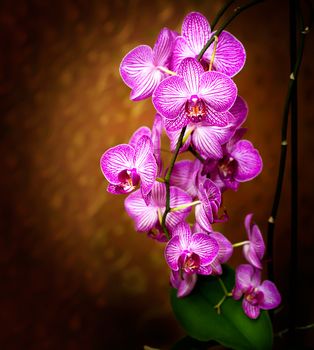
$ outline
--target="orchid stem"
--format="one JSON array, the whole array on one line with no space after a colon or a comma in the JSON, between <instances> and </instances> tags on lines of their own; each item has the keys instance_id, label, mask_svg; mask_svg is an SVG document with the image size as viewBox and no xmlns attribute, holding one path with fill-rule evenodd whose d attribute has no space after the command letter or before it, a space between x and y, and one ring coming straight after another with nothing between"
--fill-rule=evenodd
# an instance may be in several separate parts
<instances>
[{"instance_id":1,"label":"orchid stem","mask_svg":"<svg viewBox=\"0 0 314 350\"><path fill-rule=\"evenodd\" d=\"M287 134L289 114L289 109L292 97L293 89L298 77L299 69L301 64L304 48L305 36L310 30L309 26L303 27L303 25L299 33L300 39L297 56L293 71L289 76L289 84L285 102L282 117L281 142L281 150L277 181L273 204L270 216L268 220L267 241L267 250L268 262L267 267L268 273L268 277L270 280L274 280L273 249L275 223L277 218L278 209L281 196L283 182L285 169L287 150Z\"/></svg>"},{"instance_id":2,"label":"orchid stem","mask_svg":"<svg viewBox=\"0 0 314 350\"><path fill-rule=\"evenodd\" d=\"M205 159L202 158L200 154L196 151L194 150L192 146L189 146L188 151L192 153L195 157L203 163L205 162Z\"/></svg>"},{"instance_id":3,"label":"orchid stem","mask_svg":"<svg viewBox=\"0 0 314 350\"><path fill-rule=\"evenodd\" d=\"M212 22L211 25L211 29L212 31L220 19L228 9L235 1L236 0L229 0L218 12L216 16Z\"/></svg>"},{"instance_id":4,"label":"orchid stem","mask_svg":"<svg viewBox=\"0 0 314 350\"><path fill-rule=\"evenodd\" d=\"M181 205L170 209L171 212L177 211L188 208L192 206L194 206L201 203L201 201L197 200L186 204L183 204Z\"/></svg>"},{"instance_id":5,"label":"orchid stem","mask_svg":"<svg viewBox=\"0 0 314 350\"><path fill-rule=\"evenodd\" d=\"M166 219L167 215L170 211L170 180L173 168L181 147L184 134L185 134L186 126L182 128L179 138L177 142L176 148L169 166L166 174L164 180L166 187L166 208L162 218L162 227L166 236L169 241L170 237L170 234L166 226Z\"/></svg>"},{"instance_id":6,"label":"orchid stem","mask_svg":"<svg viewBox=\"0 0 314 350\"><path fill-rule=\"evenodd\" d=\"M162 178L158 177L157 176L156 181L163 183L166 181Z\"/></svg>"},{"instance_id":7,"label":"orchid stem","mask_svg":"<svg viewBox=\"0 0 314 350\"><path fill-rule=\"evenodd\" d=\"M220 277L217 277L217 278L222 289L224 293L223 297L220 300L214 307L216 310L217 308L217 313L220 314L221 312L221 306L228 296L229 298L233 294L228 292L226 287L224 283Z\"/></svg>"},{"instance_id":8,"label":"orchid stem","mask_svg":"<svg viewBox=\"0 0 314 350\"><path fill-rule=\"evenodd\" d=\"M264 0L255 0L251 1L245 5L237 7L234 9L234 13L223 23L211 37L200 52L197 58L199 62L200 61L207 50L214 41L216 36L218 37L223 30L242 12L252 6L263 1Z\"/></svg>"},{"instance_id":9,"label":"orchid stem","mask_svg":"<svg viewBox=\"0 0 314 350\"><path fill-rule=\"evenodd\" d=\"M241 241L243 242L239 242L232 245L234 248L243 246L250 243L249 241Z\"/></svg>"}]
</instances>

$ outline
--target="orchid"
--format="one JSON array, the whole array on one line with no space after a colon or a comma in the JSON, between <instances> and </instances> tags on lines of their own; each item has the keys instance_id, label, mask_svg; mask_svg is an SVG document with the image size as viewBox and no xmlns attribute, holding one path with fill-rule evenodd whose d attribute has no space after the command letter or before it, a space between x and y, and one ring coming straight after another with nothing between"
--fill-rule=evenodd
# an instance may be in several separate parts
<instances>
[{"instance_id":1,"label":"orchid","mask_svg":"<svg viewBox=\"0 0 314 350\"><path fill-rule=\"evenodd\" d=\"M108 192L116 194L123 194L128 193L134 190L140 182L142 194L146 200L153 186L157 172L157 167L155 158L153 154L152 144L151 140L146 134L140 137L135 146L134 137L131 141L131 144L122 144L111 148L105 152L101 158L100 163L101 169L105 178L109 181Z\"/></svg>"},{"instance_id":2,"label":"orchid","mask_svg":"<svg viewBox=\"0 0 314 350\"><path fill-rule=\"evenodd\" d=\"M169 77L160 83L154 92L153 97L153 103L156 109L165 119L164 123L168 130L174 131L182 128L190 123L208 122L210 125L223 126L227 125L230 116L228 111L234 103L237 95L237 88L234 82L224 74L217 72L205 72L199 62L193 58L186 58L180 64L178 68L177 75Z\"/></svg>"},{"instance_id":3,"label":"orchid","mask_svg":"<svg viewBox=\"0 0 314 350\"><path fill-rule=\"evenodd\" d=\"M245 314L252 319L256 319L260 313L260 309L265 310L269 310L277 307L281 302L281 296L273 282L266 280L261 283L261 271L248 264L242 264L236 270L236 283L232 293L234 299L239 300L244 295L242 304Z\"/></svg>"},{"instance_id":4,"label":"orchid","mask_svg":"<svg viewBox=\"0 0 314 350\"><path fill-rule=\"evenodd\" d=\"M186 16L183 22L182 27L181 36L176 37L172 59L172 68L176 71L183 58L192 57L196 58L212 35L216 35L214 31L212 34L210 26L206 18L201 14L197 12L192 12ZM246 55L243 45L233 35L226 31L223 31L218 38L218 43L216 49L214 43L208 48L203 57L201 63L207 71L211 64L214 70L221 72L231 77L235 75L241 70L245 63Z\"/></svg>"},{"instance_id":5,"label":"orchid","mask_svg":"<svg viewBox=\"0 0 314 350\"><path fill-rule=\"evenodd\" d=\"M153 49L146 45L142 45L138 46L129 52L123 59L120 66L120 74L125 84L132 89L130 99L136 101L150 97L157 86L167 75L174 40L177 34L167 28L163 28L160 33Z\"/></svg>"},{"instance_id":6,"label":"orchid","mask_svg":"<svg viewBox=\"0 0 314 350\"><path fill-rule=\"evenodd\" d=\"M135 230L165 245L164 258L170 270L170 284L173 288L172 297L175 313L187 309L192 312L183 313L184 325L193 325L189 334L201 339L225 340L224 335L216 335L217 327L211 332L212 324L224 324L228 320L227 329L235 331L231 343L222 343L233 348L250 349L256 340L251 343L245 325L254 322L245 317L243 324L244 330L242 340L238 343L239 327L239 317L244 318L243 312L257 324L262 324L261 329L269 329L267 314L263 312L259 319L260 310L268 310L279 306L281 297L274 283L267 280L261 282L262 259L266 250L262 235L257 225L252 222L253 214L247 214L244 222L248 240L232 244L224 234L217 231L215 224L230 220L222 204L224 194L228 189L237 190L241 183L252 180L262 171L263 163L259 152L250 141L243 139L246 129L242 126L248 116L248 107L244 99L238 95L238 88L232 79L243 67L246 57L243 45L231 34L225 31L223 26L213 33L206 18L198 12L192 12L185 17L182 26L181 35L167 28L162 29L153 48L146 45L138 46L125 55L120 65L120 73L123 80L131 90L130 99L136 101L151 97L156 111L151 127L141 126L132 135L128 144L122 144L109 148L101 157L100 164L102 172L109 183L107 191L114 194L128 194L124 202L125 211L133 221ZM234 248L243 246L243 255L249 263L238 266L236 272L225 264L231 258ZM161 146L163 130L170 140L171 160L165 167L161 151L168 151ZM232 296L236 300L243 298L242 304L229 299L229 307L224 308L223 303ZM178 162L179 154L189 151L195 158L182 157ZM226 318L217 318L221 312L226 312ZM272 347L267 343L259 349L267 349Z\"/></svg>"},{"instance_id":7,"label":"orchid","mask_svg":"<svg viewBox=\"0 0 314 350\"><path fill-rule=\"evenodd\" d=\"M210 159L207 160L203 173L210 174L210 178L223 190L229 188L235 190L239 188L239 183L251 180L261 173L263 165L262 159L257 149L255 149L251 142L247 140L240 140L245 130L240 128L237 131L228 143L223 146L223 156L220 160Z\"/></svg>"},{"instance_id":8,"label":"orchid","mask_svg":"<svg viewBox=\"0 0 314 350\"><path fill-rule=\"evenodd\" d=\"M211 125L207 122L193 123L189 123L186 130L184 139L185 141L179 152L185 152L190 146L199 153L200 156L204 158L217 159L217 160L223 157L223 145L229 141L234 134L237 128L242 125L246 118L248 110L245 102L239 95L229 111L229 119L227 125L222 127ZM180 130L172 131L167 130L168 119L165 119L165 123L166 131L171 143L171 151L175 149L178 138L179 138Z\"/></svg>"},{"instance_id":9,"label":"orchid","mask_svg":"<svg viewBox=\"0 0 314 350\"><path fill-rule=\"evenodd\" d=\"M219 248L217 241L209 236L208 234L202 233L196 233L192 234L190 226L184 222L180 222L173 231L172 236L165 249L165 258L171 270L184 272L189 275L194 274L210 275L212 272L210 265L217 256Z\"/></svg>"}]
</instances>

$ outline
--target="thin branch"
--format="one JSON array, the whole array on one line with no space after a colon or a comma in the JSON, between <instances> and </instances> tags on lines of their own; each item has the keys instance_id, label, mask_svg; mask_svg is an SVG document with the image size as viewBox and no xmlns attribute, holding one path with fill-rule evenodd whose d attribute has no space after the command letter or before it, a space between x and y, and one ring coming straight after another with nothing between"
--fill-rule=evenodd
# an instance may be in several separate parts
<instances>
[{"instance_id":1,"label":"thin branch","mask_svg":"<svg viewBox=\"0 0 314 350\"><path fill-rule=\"evenodd\" d=\"M228 9L235 1L236 0L229 0L218 12L216 16L212 22L211 25L211 26L212 31L220 19Z\"/></svg>"},{"instance_id":2,"label":"thin branch","mask_svg":"<svg viewBox=\"0 0 314 350\"><path fill-rule=\"evenodd\" d=\"M223 23L211 37L205 45L199 54L197 58L200 61L206 51L214 41L214 36L219 36L222 31L242 12L247 9L258 3L262 2L264 0L253 0L245 5L238 7L234 9L234 13Z\"/></svg>"},{"instance_id":3,"label":"thin branch","mask_svg":"<svg viewBox=\"0 0 314 350\"><path fill-rule=\"evenodd\" d=\"M267 267L268 271L268 276L270 280L274 280L273 251L274 231L282 189L285 167L286 162L287 146L287 134L288 124L289 110L293 89L293 87L298 76L299 70L301 64L304 48L305 39L305 35L309 32L309 27L305 26L299 31L300 39L295 67L289 77L289 84L284 106L282 117L281 142L281 150L279 168L278 172L276 188L274 198L271 214L268 220L267 241L267 253L268 257L267 259L268 263Z\"/></svg>"},{"instance_id":4,"label":"thin branch","mask_svg":"<svg viewBox=\"0 0 314 350\"><path fill-rule=\"evenodd\" d=\"M172 171L180 149L182 145L182 141L185 133L186 127L186 126L182 128L179 138L177 142L176 148L170 164L166 173L164 181L166 186L166 208L162 218L162 227L167 238L168 239L170 239L170 235L168 230L166 226L166 218L168 214L170 211L170 180Z\"/></svg>"}]
</instances>

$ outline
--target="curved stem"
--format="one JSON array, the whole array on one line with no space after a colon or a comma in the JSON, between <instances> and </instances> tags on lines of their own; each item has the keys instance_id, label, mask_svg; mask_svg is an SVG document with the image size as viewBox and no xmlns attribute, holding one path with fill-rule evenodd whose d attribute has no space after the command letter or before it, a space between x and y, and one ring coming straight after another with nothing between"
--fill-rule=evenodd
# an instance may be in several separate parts
<instances>
[{"instance_id":1,"label":"curved stem","mask_svg":"<svg viewBox=\"0 0 314 350\"><path fill-rule=\"evenodd\" d=\"M231 5L236 1L234 0L229 0L218 12L216 16L212 22L211 25L211 29L212 31L220 19Z\"/></svg>"},{"instance_id":2,"label":"curved stem","mask_svg":"<svg viewBox=\"0 0 314 350\"><path fill-rule=\"evenodd\" d=\"M277 178L277 182L276 187L271 214L268 220L267 241L267 253L268 257L267 259L268 263L267 267L268 271L268 278L273 281L274 277L273 254L274 229L282 190L282 188L285 168L287 151L287 133L288 125L289 109L291 101L294 86L297 79L302 59L304 48L305 36L309 31L309 27L302 28L299 33L300 39L295 65L293 70L289 77L289 84L285 102L283 112L282 118L281 141L281 150L279 166Z\"/></svg>"},{"instance_id":3,"label":"curved stem","mask_svg":"<svg viewBox=\"0 0 314 350\"><path fill-rule=\"evenodd\" d=\"M166 174L164 180L166 187L166 208L162 218L162 227L166 236L168 240L170 239L170 235L168 230L166 226L166 219L167 215L170 211L170 180L172 171L180 149L182 145L183 136L184 136L186 128L186 126L182 128L176 147L175 151L169 166Z\"/></svg>"},{"instance_id":4,"label":"curved stem","mask_svg":"<svg viewBox=\"0 0 314 350\"><path fill-rule=\"evenodd\" d=\"M242 12L252 6L263 1L264 0L253 0L245 5L238 7L234 9L234 13L223 23L211 37L205 45L199 54L197 58L200 62L204 54L209 47L214 41L215 40L214 36L218 37L223 30Z\"/></svg>"}]
</instances>

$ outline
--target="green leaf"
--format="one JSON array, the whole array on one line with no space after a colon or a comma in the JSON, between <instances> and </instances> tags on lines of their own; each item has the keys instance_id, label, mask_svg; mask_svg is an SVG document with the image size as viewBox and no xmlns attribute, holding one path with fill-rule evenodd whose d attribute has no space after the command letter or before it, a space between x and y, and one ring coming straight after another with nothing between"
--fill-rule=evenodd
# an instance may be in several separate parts
<instances>
[{"instance_id":1,"label":"green leaf","mask_svg":"<svg viewBox=\"0 0 314 350\"><path fill-rule=\"evenodd\" d=\"M267 312L262 310L258 319L252 320L245 315L242 308L242 301L236 301L229 297L224 301L221 307L221 312L219 315L214 307L224 295L224 293L217 277L211 276L199 276L196 287L189 296L182 298L177 298L175 288L171 292L171 301L174 314L189 336L202 341L214 340L227 347L238 350L265 350L272 349L272 343L273 335L271 322ZM231 291L234 285L235 275L234 270L227 266L224 266L224 273L220 277L223 281L228 291Z\"/></svg>"}]
</instances>

